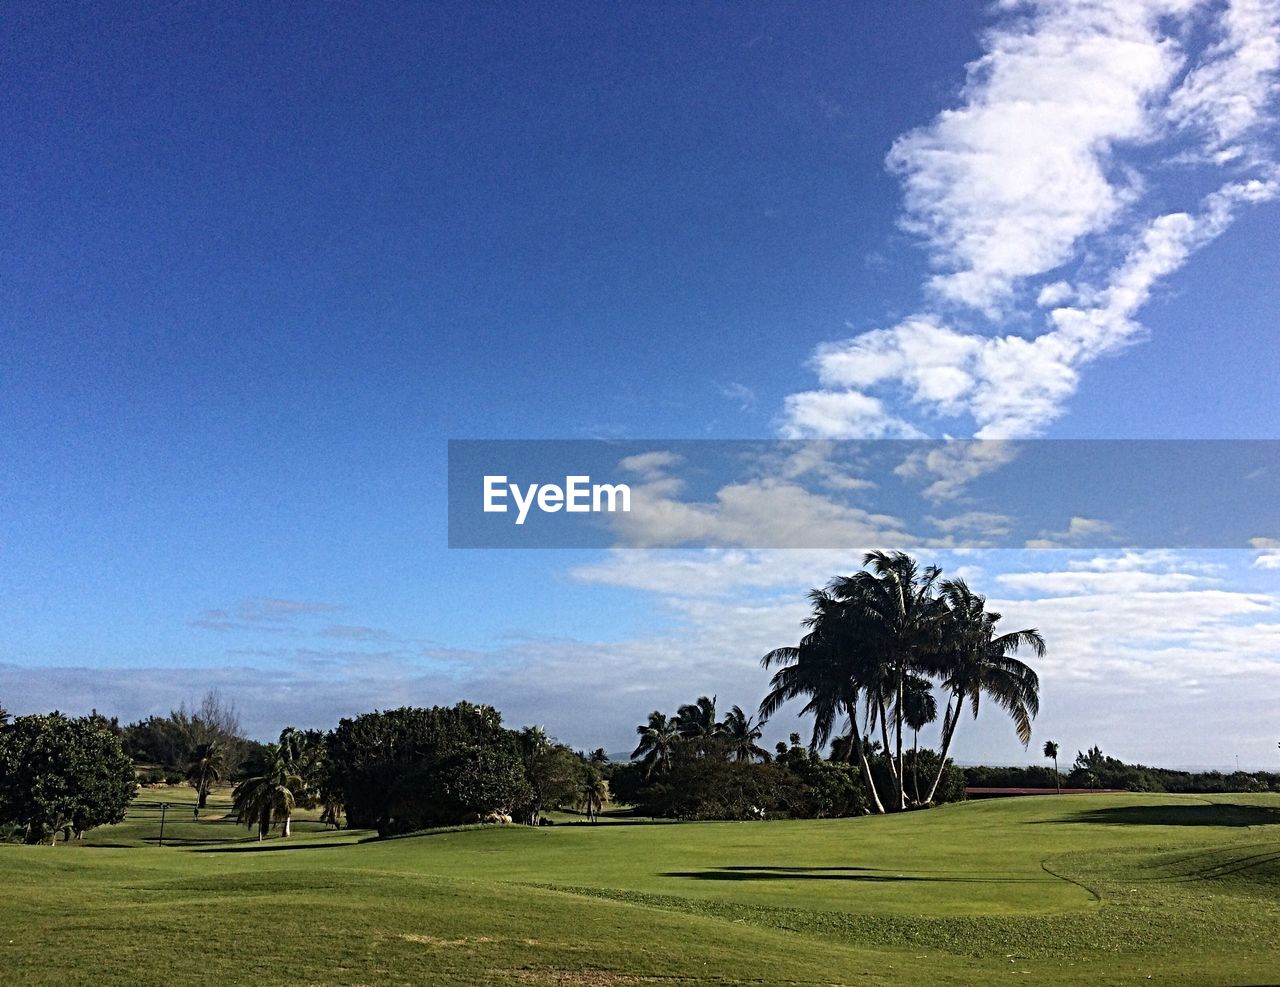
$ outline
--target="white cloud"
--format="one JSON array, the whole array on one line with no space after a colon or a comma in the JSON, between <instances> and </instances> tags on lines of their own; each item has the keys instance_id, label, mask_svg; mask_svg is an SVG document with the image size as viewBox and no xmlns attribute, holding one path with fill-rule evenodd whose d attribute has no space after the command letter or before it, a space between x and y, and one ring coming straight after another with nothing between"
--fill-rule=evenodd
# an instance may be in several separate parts
<instances>
[{"instance_id":1,"label":"white cloud","mask_svg":"<svg viewBox=\"0 0 1280 987\"><path fill-rule=\"evenodd\" d=\"M1113 177L1110 156L1117 143L1146 141L1155 136L1148 103L1173 82L1182 62L1178 50L1160 30L1160 18L1187 10L1185 0L1131 0L1122 4L1056 3L1030 4L1028 16L1014 18L988 35L985 55L970 65L960 107L942 112L929 126L910 132L896 142L889 156L890 166L903 177L906 211L903 226L925 238L942 273L931 279L929 286L945 299L988 311L1006 299L1020 280L1052 270L1069 260L1081 237L1107 228L1138 193L1134 180Z\"/></svg>"},{"instance_id":2,"label":"white cloud","mask_svg":"<svg viewBox=\"0 0 1280 987\"><path fill-rule=\"evenodd\" d=\"M1145 330L1134 318L1159 283L1184 265L1193 252L1227 230L1240 208L1277 198L1280 181L1259 137L1272 115L1280 70L1280 4L1272 0L1238 0L1216 10L1194 0L1133 0L1125 3L1007 3L982 57L970 66L959 104L896 142L889 163L903 178L906 227L921 235L939 272L927 282L938 308L818 349L814 359L822 389L793 395L786 402L783 432L790 436L914 437L930 419L969 418L980 439L1036 436L1061 415L1088 363L1141 340ZM1215 175L1218 188L1189 208L1142 214L1148 190L1167 177L1149 160L1183 158L1188 138L1196 142L1195 158ZM946 310L958 307L979 311L989 324L979 332ZM1184 46L1203 28L1214 37L1196 57ZM1032 307L1022 304L1027 283L1057 273L1039 287ZM1091 271L1111 269L1098 278L1080 271L1086 257Z\"/></svg>"},{"instance_id":3,"label":"white cloud","mask_svg":"<svg viewBox=\"0 0 1280 987\"><path fill-rule=\"evenodd\" d=\"M1220 40L1207 52L1203 61L1191 71L1170 100L1169 116L1176 124L1207 133L1206 149L1216 161L1231 161L1246 153L1246 149L1237 143L1271 119L1272 104L1277 93L1277 71L1280 67L1280 5L1271 0L1233 0L1220 13L1218 21Z\"/></svg>"},{"instance_id":4,"label":"white cloud","mask_svg":"<svg viewBox=\"0 0 1280 987\"><path fill-rule=\"evenodd\" d=\"M856 391L812 391L789 395L786 399L782 433L789 438L823 437L830 438L924 438L925 433L902 419L888 413L879 399Z\"/></svg>"}]
</instances>

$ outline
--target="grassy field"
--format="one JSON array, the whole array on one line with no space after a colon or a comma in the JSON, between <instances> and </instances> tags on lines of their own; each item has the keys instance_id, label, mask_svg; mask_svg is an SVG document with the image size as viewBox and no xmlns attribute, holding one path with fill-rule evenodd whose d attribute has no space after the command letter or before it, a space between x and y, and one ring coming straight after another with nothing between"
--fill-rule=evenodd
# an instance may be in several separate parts
<instances>
[{"instance_id":1,"label":"grassy field","mask_svg":"<svg viewBox=\"0 0 1280 987\"><path fill-rule=\"evenodd\" d=\"M144 791L126 823L91 833L84 846L0 847L0 968L7 983L175 983L192 982L346 984L505 983L567 985L694 983L806 984L1048 982L1261 983L1280 978L1280 796L1070 796L991 800L896 816L852 820L680 825L616 820L593 826L564 817L558 826L469 829L380 841L302 821L289 840L258 841L226 819L219 799L195 822L189 789ZM169 801L164 848L157 846L160 800Z\"/></svg>"}]
</instances>

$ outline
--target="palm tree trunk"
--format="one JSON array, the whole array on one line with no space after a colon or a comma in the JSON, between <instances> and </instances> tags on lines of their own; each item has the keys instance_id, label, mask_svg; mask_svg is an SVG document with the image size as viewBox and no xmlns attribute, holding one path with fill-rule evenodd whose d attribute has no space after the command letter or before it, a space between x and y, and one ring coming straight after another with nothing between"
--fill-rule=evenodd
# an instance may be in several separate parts
<instances>
[{"instance_id":1,"label":"palm tree trunk","mask_svg":"<svg viewBox=\"0 0 1280 987\"><path fill-rule=\"evenodd\" d=\"M898 782L898 771L892 753L890 742L886 709L882 695L878 701L879 716L884 754L889 766L895 788Z\"/></svg>"},{"instance_id":2,"label":"palm tree trunk","mask_svg":"<svg viewBox=\"0 0 1280 987\"><path fill-rule=\"evenodd\" d=\"M873 812L877 814L884 814L885 810L879 797L863 745L861 731L857 723L856 712L857 701L848 704L852 739L851 753L855 753L858 758L864 782L866 784L872 807Z\"/></svg>"},{"instance_id":3,"label":"palm tree trunk","mask_svg":"<svg viewBox=\"0 0 1280 987\"><path fill-rule=\"evenodd\" d=\"M954 697L954 712L949 702L948 707L949 718L944 716L943 742L941 747L939 765L934 779L925 800L927 802L932 802L945 769L947 755L962 712L963 698L963 693L957 693Z\"/></svg>"},{"instance_id":4,"label":"palm tree trunk","mask_svg":"<svg viewBox=\"0 0 1280 987\"><path fill-rule=\"evenodd\" d=\"M1055 781L1057 792L1057 794L1061 795L1061 780L1058 765L1058 761L1056 753L1054 757L1055 771Z\"/></svg>"},{"instance_id":5,"label":"palm tree trunk","mask_svg":"<svg viewBox=\"0 0 1280 987\"><path fill-rule=\"evenodd\" d=\"M282 837L289 837L291 830L291 814L286 814L283 821L282 833Z\"/></svg>"},{"instance_id":6,"label":"palm tree trunk","mask_svg":"<svg viewBox=\"0 0 1280 987\"><path fill-rule=\"evenodd\" d=\"M916 803L920 803L920 797L918 771L918 731L913 731L913 758L912 769L914 794Z\"/></svg>"},{"instance_id":7,"label":"palm tree trunk","mask_svg":"<svg viewBox=\"0 0 1280 987\"><path fill-rule=\"evenodd\" d=\"M905 773L903 759L903 716L904 668L901 664L898 669L896 688L895 721L896 729L896 753L898 765L898 782L899 810L905 810L906 806L905 779Z\"/></svg>"},{"instance_id":8,"label":"palm tree trunk","mask_svg":"<svg viewBox=\"0 0 1280 987\"><path fill-rule=\"evenodd\" d=\"M270 814L269 809L265 805L260 812L259 817L259 826L258 839L260 842L264 840L270 825Z\"/></svg>"}]
</instances>

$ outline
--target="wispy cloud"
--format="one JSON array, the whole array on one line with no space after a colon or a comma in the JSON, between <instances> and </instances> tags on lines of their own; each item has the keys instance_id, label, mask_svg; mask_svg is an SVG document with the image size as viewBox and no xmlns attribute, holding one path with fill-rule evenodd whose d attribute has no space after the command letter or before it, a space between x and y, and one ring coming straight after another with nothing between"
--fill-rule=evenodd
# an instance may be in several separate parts
<instances>
[{"instance_id":1,"label":"wispy cloud","mask_svg":"<svg viewBox=\"0 0 1280 987\"><path fill-rule=\"evenodd\" d=\"M897 140L887 159L904 184L903 226L920 237L937 269L924 286L932 306L893 325L819 348L813 360L821 388L788 397L781 431L788 436L911 437L950 419L985 439L1035 435L1061 415L1088 363L1140 340L1144 331L1134 317L1160 282L1183 266L1196 250L1226 231L1242 208L1280 195L1280 176L1262 138L1270 121L1280 68L1280 5L1272 0L1236 0L1219 9L1191 0L1137 0L1121 4L1009 3L985 42L986 54L969 66L959 105ZM1149 190L1165 178L1172 159L1218 187L1183 209L1143 213ZM1195 54L1186 46L1203 29L1215 38Z\"/></svg>"},{"instance_id":2,"label":"wispy cloud","mask_svg":"<svg viewBox=\"0 0 1280 987\"><path fill-rule=\"evenodd\" d=\"M205 610L189 621L189 626L216 631L241 630L285 630L300 618L336 613L346 609L341 605L323 602L274 598L256 598L243 601L231 607Z\"/></svg>"}]
</instances>

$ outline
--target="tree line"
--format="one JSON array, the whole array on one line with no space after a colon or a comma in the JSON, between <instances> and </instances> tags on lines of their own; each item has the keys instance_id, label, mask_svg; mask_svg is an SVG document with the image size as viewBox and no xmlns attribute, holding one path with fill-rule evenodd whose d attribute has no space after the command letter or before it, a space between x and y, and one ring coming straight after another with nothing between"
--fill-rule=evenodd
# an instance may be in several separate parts
<instances>
[{"instance_id":1,"label":"tree line","mask_svg":"<svg viewBox=\"0 0 1280 987\"><path fill-rule=\"evenodd\" d=\"M0 820L19 827L35 842L68 825L76 832L116 820L132 795L137 761L141 780L186 781L196 790L201 809L215 785L231 782L234 814L262 837L276 827L286 836L298 808L320 809L321 819L391 835L429 827L481 821L542 823L549 809L578 808L593 820L611 797L646 815L685 819L841 816L922 807L963 797L964 776L951 765L950 752L966 710L976 717L985 702L1007 712L1025 746L1038 708L1039 678L1015 653L1044 654L1046 644L1035 629L1000 632L1001 617L961 580L943 580L938 567L921 567L908 554L867 553L861 570L810 592L811 612L799 643L765 653L761 663L774 671L768 692L753 715L735 705L720 717L715 697L703 696L668 715L656 710L637 728L639 742L628 764L610 764L602 749L587 755L552 740L541 728L507 729L494 708L462 702L452 707L402 708L343 718L332 731L286 729L274 744L245 739L234 707L212 692L199 703L123 726L107 718L22 717L0 728ZM762 744L764 723L791 700L803 700L802 714L813 719L807 746L796 735L770 752ZM82 766L96 760L112 795L93 809L76 803L73 789L88 784ZM917 734L940 715L935 689L943 696L940 750L920 749ZM42 785L30 763L67 774L57 786ZM63 763L35 756L66 747Z\"/></svg>"}]
</instances>

